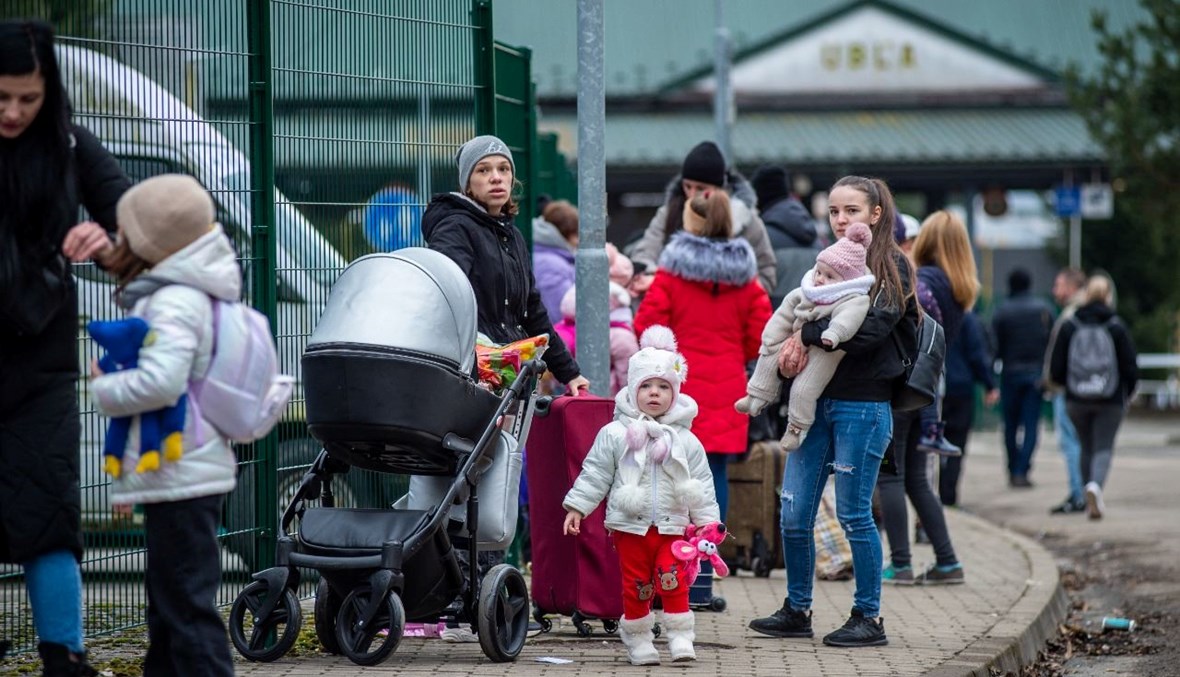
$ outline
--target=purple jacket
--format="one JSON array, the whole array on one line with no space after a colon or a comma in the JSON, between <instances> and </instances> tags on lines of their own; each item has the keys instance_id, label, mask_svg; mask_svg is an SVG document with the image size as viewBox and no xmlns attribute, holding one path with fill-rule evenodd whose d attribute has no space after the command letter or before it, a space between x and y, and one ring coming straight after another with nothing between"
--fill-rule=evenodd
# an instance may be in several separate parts
<instances>
[{"instance_id":1,"label":"purple jacket","mask_svg":"<svg viewBox=\"0 0 1180 677\"><path fill-rule=\"evenodd\" d=\"M565 293L575 282L575 264L574 253L567 241L561 236L553 225L537 217L533 222L533 268L536 281L536 287L540 294L542 303L548 314L551 322L555 324L561 321L560 303Z\"/></svg>"}]
</instances>

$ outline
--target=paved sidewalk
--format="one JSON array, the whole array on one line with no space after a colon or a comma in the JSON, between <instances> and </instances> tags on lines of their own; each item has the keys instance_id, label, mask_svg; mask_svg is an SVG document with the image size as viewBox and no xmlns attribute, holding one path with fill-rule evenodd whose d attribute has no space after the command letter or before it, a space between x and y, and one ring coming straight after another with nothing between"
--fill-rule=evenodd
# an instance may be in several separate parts
<instances>
[{"instance_id":1,"label":"paved sidewalk","mask_svg":"<svg viewBox=\"0 0 1180 677\"><path fill-rule=\"evenodd\" d=\"M824 647L820 638L843 623L851 606L852 582L816 582L814 608L815 640L777 639L762 636L745 628L751 618L768 614L779 606L785 593L784 571L777 570L766 580L744 573L716 584L730 605L725 613L697 613L697 662L641 669L627 664L618 637L604 635L599 625L591 638L578 638L569 622L556 624L552 632L530 639L515 664L493 664L485 658L477 644L450 644L437 639L407 638L384 664L364 669L339 656L286 657L268 665L236 660L239 676L309 677L319 675L560 675L564 677L597 677L675 669L703 675L886 676L931 675L937 677L990 674L989 667L1008 672L1031 660L1065 614L1066 599L1054 561L1044 548L1028 539L960 511L948 511L949 526L968 579L965 585L942 587L884 587L883 613L889 646L852 650ZM934 560L929 547L915 548L915 567L923 567ZM994 435L971 441L978 448L996 442ZM539 661L548 656L573 662L556 666Z\"/></svg>"}]
</instances>

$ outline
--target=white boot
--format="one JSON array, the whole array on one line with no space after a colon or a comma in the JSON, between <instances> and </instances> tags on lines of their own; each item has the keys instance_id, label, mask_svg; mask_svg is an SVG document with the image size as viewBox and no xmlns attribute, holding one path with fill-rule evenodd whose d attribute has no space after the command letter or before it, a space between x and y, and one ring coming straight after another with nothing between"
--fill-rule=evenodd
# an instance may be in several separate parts
<instances>
[{"instance_id":1,"label":"white boot","mask_svg":"<svg viewBox=\"0 0 1180 677\"><path fill-rule=\"evenodd\" d=\"M674 662L693 661L696 657L693 643L695 639L695 621L693 611L679 613L663 613L664 628L668 642L668 647Z\"/></svg>"},{"instance_id":2,"label":"white boot","mask_svg":"<svg viewBox=\"0 0 1180 677\"><path fill-rule=\"evenodd\" d=\"M649 612L646 616L636 619L621 619L619 623L619 634L627 650L628 659L632 665L658 665L660 661L659 655L653 643L654 637L653 630L655 622L655 615Z\"/></svg>"}]
</instances>

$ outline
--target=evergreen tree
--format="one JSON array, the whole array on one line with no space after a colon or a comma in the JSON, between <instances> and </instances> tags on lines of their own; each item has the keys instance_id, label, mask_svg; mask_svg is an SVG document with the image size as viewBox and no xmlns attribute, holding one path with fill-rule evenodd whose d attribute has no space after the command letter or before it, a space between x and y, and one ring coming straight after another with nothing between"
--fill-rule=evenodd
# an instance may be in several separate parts
<instances>
[{"instance_id":1,"label":"evergreen tree","mask_svg":"<svg viewBox=\"0 0 1180 677\"><path fill-rule=\"evenodd\" d=\"M1180 314L1180 0L1140 0L1146 18L1122 32L1112 32L1103 12L1095 12L1092 21L1103 62L1095 72L1083 75L1075 66L1067 71L1066 80L1072 104L1084 119L1092 136L1106 150L1116 191L1114 220L1088 224L1084 229L1082 263L1087 270L1101 268L1110 273L1118 288L1118 310L1129 322L1139 349L1144 352L1176 350L1177 321Z\"/></svg>"}]
</instances>

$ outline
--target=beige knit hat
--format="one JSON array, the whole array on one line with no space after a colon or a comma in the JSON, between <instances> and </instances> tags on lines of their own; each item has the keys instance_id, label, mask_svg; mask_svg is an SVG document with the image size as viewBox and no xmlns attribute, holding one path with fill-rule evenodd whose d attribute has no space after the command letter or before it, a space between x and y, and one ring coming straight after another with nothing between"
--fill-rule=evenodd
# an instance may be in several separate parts
<instances>
[{"instance_id":1,"label":"beige knit hat","mask_svg":"<svg viewBox=\"0 0 1180 677\"><path fill-rule=\"evenodd\" d=\"M190 176L177 174L164 174L144 180L131 188L122 196L117 205L117 220L132 252L154 266L211 231L215 217L214 205L210 196L196 179Z\"/></svg>"}]
</instances>

